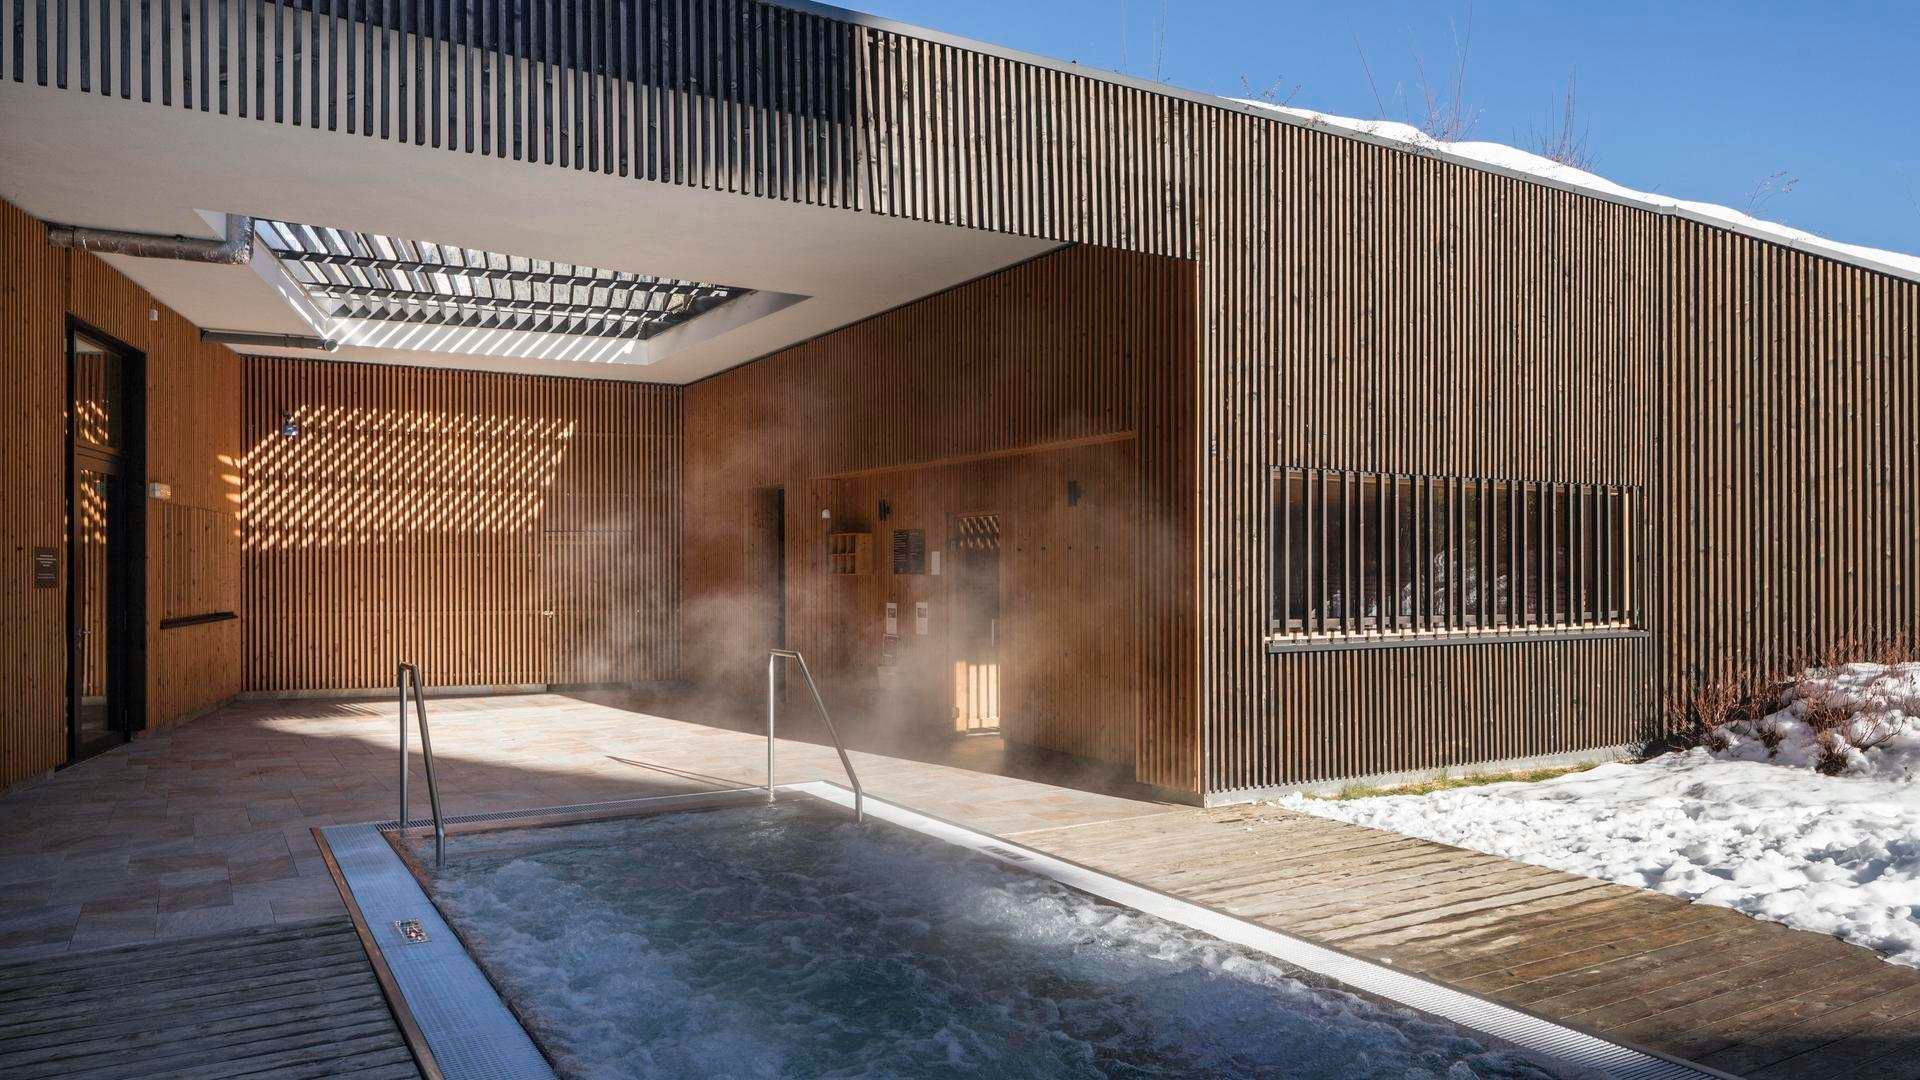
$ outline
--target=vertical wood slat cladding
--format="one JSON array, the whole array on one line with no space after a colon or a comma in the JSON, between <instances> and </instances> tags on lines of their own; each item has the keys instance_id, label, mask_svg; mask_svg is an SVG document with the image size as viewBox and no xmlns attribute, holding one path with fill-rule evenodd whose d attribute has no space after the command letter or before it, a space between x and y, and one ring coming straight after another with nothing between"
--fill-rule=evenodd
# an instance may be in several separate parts
<instances>
[{"instance_id":1,"label":"vertical wood slat cladding","mask_svg":"<svg viewBox=\"0 0 1920 1080\"><path fill-rule=\"evenodd\" d=\"M621 168L620 123L608 154L579 153L578 107L632 123L630 176L751 195L1192 258L1201 274L1197 458L1141 457L1190 492L1203 576L1196 624L1200 668L1187 707L1202 710L1204 746L1167 751L1209 761L1206 777L1180 782L1218 791L1376 771L1395 758L1385 741L1416 739L1414 689L1339 681L1354 673L1472 690L1442 706L1447 724L1492 717L1506 746L1634 738L1666 689L1731 666L1776 665L1842 636L1920 634L1914 611L1913 440L1914 283L1683 221L1339 135L971 49L736 0L664 0L613 9L614 77L558 82L562 112L542 77L578 71L548 47L538 18L490 58L513 77L513 142L476 150L571 167ZM1423 650L1390 657L1265 655L1269 470L1286 465L1509 475L1645 485L1649 642L1504 644ZM465 145L426 94L409 64L424 41L335 20L367 46L356 68L331 51L322 67L329 102L354 85L366 135L458 149ZM6 0L25 19L0 51L0 77L74 86L85 63L61 76L35 53L53 24L22 0ZM154 69L168 104L213 110L186 90L185 26ZM1620 705L1582 731L1562 731L1567 696ZM258 116L267 54L257 45L231 72L252 75ZM1408 752L1417 767L1462 761L1437 747ZM893 406L842 380L836 390ZM1326 723L1347 733L1309 746Z\"/></svg>"},{"instance_id":2,"label":"vertical wood slat cladding","mask_svg":"<svg viewBox=\"0 0 1920 1080\"><path fill-rule=\"evenodd\" d=\"M162 631L158 624L181 581L193 580L196 600L215 610L237 610L232 463L239 444L238 361L224 346L202 344L196 329L95 256L52 248L43 226L9 203L0 201L0 351L10 384L9 422L0 429L0 476L15 504L0 522L0 554L11 560L0 620L0 787L43 773L65 760L67 649L65 506L66 321L70 313L145 354L145 474L174 488L172 502L146 501L148 534L145 723L152 730L232 696L239 688L239 633L235 621ZM33 589L28 559L35 546L60 551L56 588Z\"/></svg>"},{"instance_id":3,"label":"vertical wood slat cladding","mask_svg":"<svg viewBox=\"0 0 1920 1080\"><path fill-rule=\"evenodd\" d=\"M145 715L152 729L228 700L240 691L241 627L235 620L163 629L161 619L239 610L237 499L239 494L236 464L240 444L239 359L226 346L201 342L198 329L100 259L77 252L69 257L68 307L74 316L145 354L145 478L166 483L173 490L169 500L145 499L147 560ZM169 607L190 600L197 610L176 612Z\"/></svg>"},{"instance_id":4,"label":"vertical wood slat cladding","mask_svg":"<svg viewBox=\"0 0 1920 1080\"><path fill-rule=\"evenodd\" d=\"M1785 676L1833 643L1920 642L1920 285L1724 232L1678 222L1669 224L1673 287L1666 330L1670 372L1659 398L1668 444L1663 456L1664 512L1657 526L1667 554L1661 680L1670 693L1728 676Z\"/></svg>"},{"instance_id":5,"label":"vertical wood slat cladding","mask_svg":"<svg viewBox=\"0 0 1920 1080\"><path fill-rule=\"evenodd\" d=\"M458 686L631 682L675 676L682 390L656 385L255 357L244 362L246 499L242 516L246 686L260 692L387 687L399 660L418 662L431 685ZM296 438L280 433L288 419L300 428Z\"/></svg>"},{"instance_id":6,"label":"vertical wood slat cladding","mask_svg":"<svg viewBox=\"0 0 1920 1080\"><path fill-rule=\"evenodd\" d=\"M7 512L0 515L0 556L9 562L0 594L0 789L56 767L65 757L66 604L65 553L55 589L33 588L30 560L35 547L64 548L65 463L63 453L66 384L64 330L66 254L46 244L45 227L10 204L0 201L0 354L8 384L7 424L0 425L0 482L8 496Z\"/></svg>"},{"instance_id":7,"label":"vertical wood slat cladding","mask_svg":"<svg viewBox=\"0 0 1920 1080\"><path fill-rule=\"evenodd\" d=\"M1641 212L1421 157L1225 111L1216 112L1197 156L1215 164L1201 228L1202 309L1214 313L1203 339L1202 427L1211 438L1202 468L1202 548L1210 578L1203 592L1207 790L1214 793L1616 745L1644 736L1648 640L1521 642L1337 653L1264 653L1272 593L1270 470L1279 465L1438 475L1481 475L1639 487L1649 483L1646 409L1658 341L1657 310L1643 299L1645 281L1659 273L1659 238Z\"/></svg>"},{"instance_id":8,"label":"vertical wood slat cladding","mask_svg":"<svg viewBox=\"0 0 1920 1080\"><path fill-rule=\"evenodd\" d=\"M874 496L988 490L999 467L1007 491L1032 491L1020 477L1050 469L1078 444L1130 437L1131 568L1101 591L1127 597L1128 618L1095 617L1139 660L1137 699L1126 707L1132 734L1122 741L1093 728L1114 723L1109 699L1063 673L1043 681L1057 696L1040 744L1129 758L1141 780L1178 790L1197 791L1192 680L1191 420L1194 339L1192 267L1186 261L1075 246L949 290L696 384L688 390L687 653L725 669L694 672L712 677L751 677L754 658L727 648L744 610L751 491L777 485L787 489L790 642L831 655L845 619L871 623L878 612L846 610L856 587L826 575L819 511L863 516L878 534L898 525L871 521ZM1009 520L1008 544L1018 543L1023 527L1046 530L1025 539L1034 544L1066 543L1067 522L1044 523L1066 496L1062 482L1039 496L1018 496L1031 521ZM943 504L925 513L930 548L945 534L942 514L1004 508ZM1018 466L997 464L992 456L1024 451Z\"/></svg>"}]
</instances>

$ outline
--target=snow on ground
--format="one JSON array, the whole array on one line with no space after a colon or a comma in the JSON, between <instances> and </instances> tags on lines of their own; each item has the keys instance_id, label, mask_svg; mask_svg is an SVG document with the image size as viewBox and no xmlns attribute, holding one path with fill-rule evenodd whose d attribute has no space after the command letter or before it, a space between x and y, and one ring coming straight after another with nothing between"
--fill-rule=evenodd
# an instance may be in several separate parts
<instances>
[{"instance_id":1,"label":"snow on ground","mask_svg":"<svg viewBox=\"0 0 1920 1080\"><path fill-rule=\"evenodd\" d=\"M1734 734L1719 753L1700 748L1635 764L1611 764L1537 783L1512 782L1414 795L1334 801L1294 795L1281 800L1289 808L1725 907L1878 950L1893 962L1920 968L1920 664L1853 664L1803 680L1788 707L1761 722L1787 733L1773 758L1758 738ZM1818 700L1850 699L1861 714L1898 725L1899 734L1851 762L1847 775L1823 776L1812 767L1816 756L1799 715Z\"/></svg>"},{"instance_id":2,"label":"snow on ground","mask_svg":"<svg viewBox=\"0 0 1920 1080\"><path fill-rule=\"evenodd\" d=\"M1852 261L1868 263L1920 278L1920 256L1834 241L1798 229L1760 219L1718 204L1690 201L1627 188L1605 178L1517 148L1498 143L1474 141L1448 142L1437 140L1411 125L1390 121L1353 118L1248 99L1236 99L1239 103L1289 116L1307 125L1341 131L1359 132L1420 151L1445 154L1533 176L1659 209L1674 210L1692 217L1763 235L1784 244Z\"/></svg>"}]
</instances>

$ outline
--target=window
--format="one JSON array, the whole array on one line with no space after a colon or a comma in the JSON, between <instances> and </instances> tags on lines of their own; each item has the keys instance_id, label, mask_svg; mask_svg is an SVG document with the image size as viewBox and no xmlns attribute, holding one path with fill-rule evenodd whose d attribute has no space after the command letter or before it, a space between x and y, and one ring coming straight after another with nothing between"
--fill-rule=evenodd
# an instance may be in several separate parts
<instances>
[{"instance_id":1,"label":"window","mask_svg":"<svg viewBox=\"0 0 1920 1080\"><path fill-rule=\"evenodd\" d=\"M1363 636L1408 637L1420 635L1627 628L1636 617L1633 583L1634 489L1595 485L1288 468L1275 470L1272 632L1280 642Z\"/></svg>"}]
</instances>

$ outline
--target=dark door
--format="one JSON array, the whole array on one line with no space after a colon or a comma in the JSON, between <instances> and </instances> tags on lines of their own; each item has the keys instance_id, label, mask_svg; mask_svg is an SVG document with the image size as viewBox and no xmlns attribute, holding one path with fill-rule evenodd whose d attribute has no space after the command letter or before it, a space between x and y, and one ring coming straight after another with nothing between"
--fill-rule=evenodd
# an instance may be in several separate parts
<instances>
[{"instance_id":1,"label":"dark door","mask_svg":"<svg viewBox=\"0 0 1920 1080\"><path fill-rule=\"evenodd\" d=\"M750 639L762 664L767 660L766 650L786 647L785 557L785 521L784 488L761 488L754 491L751 497L747 558L752 630Z\"/></svg>"},{"instance_id":2,"label":"dark door","mask_svg":"<svg viewBox=\"0 0 1920 1080\"><path fill-rule=\"evenodd\" d=\"M962 734L982 734L1000 731L1000 695L1002 679L1001 524L997 513L954 515L948 528L951 565L948 571L952 625L955 732Z\"/></svg>"},{"instance_id":3,"label":"dark door","mask_svg":"<svg viewBox=\"0 0 1920 1080\"><path fill-rule=\"evenodd\" d=\"M69 491L67 506L69 628L68 764L124 742L131 724L140 633L139 575L143 566L135 534L140 507L133 489L138 456L128 432L139 430L129 389L135 359L123 350L78 330L70 334Z\"/></svg>"}]
</instances>

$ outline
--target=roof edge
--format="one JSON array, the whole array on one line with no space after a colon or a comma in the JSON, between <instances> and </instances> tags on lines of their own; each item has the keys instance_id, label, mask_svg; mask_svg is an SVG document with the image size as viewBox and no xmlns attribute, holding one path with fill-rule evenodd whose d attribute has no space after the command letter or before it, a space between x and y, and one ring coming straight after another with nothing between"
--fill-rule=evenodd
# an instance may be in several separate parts
<instances>
[{"instance_id":1,"label":"roof edge","mask_svg":"<svg viewBox=\"0 0 1920 1080\"><path fill-rule=\"evenodd\" d=\"M1920 284L1920 257L1807 235L1788 236L1679 205L1607 191L1492 163L1447 148L1445 143L1424 145L1275 110L1268 106L1199 91L1002 46L811 0L762 0L768 4L855 25L963 49L1274 122L1441 161L1580 196L1672 217ZM1915 259L1916 266L1903 265L1903 259Z\"/></svg>"}]
</instances>

